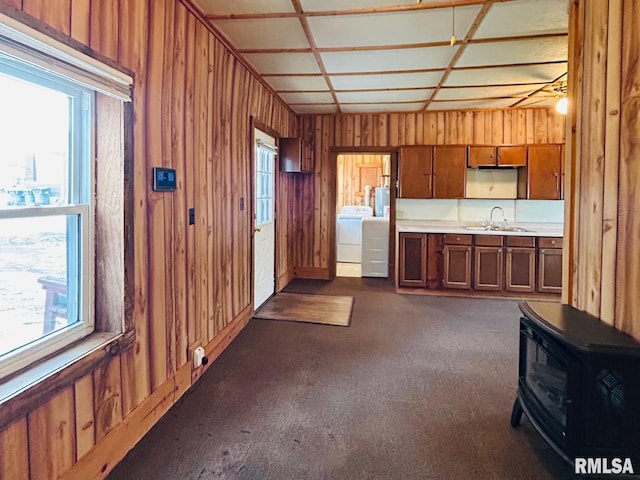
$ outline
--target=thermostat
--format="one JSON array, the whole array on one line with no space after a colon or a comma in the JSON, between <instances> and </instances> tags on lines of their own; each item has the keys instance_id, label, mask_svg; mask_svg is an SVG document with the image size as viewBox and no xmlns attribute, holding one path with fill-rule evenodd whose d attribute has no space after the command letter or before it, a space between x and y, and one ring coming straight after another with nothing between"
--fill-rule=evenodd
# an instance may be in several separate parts
<instances>
[{"instance_id":1,"label":"thermostat","mask_svg":"<svg viewBox=\"0 0 640 480\"><path fill-rule=\"evenodd\" d=\"M153 167L153 191L174 191L176 188L176 174L175 169L166 168L160 167Z\"/></svg>"}]
</instances>

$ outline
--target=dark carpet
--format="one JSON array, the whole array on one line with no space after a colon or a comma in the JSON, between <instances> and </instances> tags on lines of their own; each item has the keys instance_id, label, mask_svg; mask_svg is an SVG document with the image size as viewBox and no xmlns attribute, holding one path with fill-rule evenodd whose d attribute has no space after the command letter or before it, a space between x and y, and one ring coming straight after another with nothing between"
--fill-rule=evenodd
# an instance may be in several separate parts
<instances>
[{"instance_id":1,"label":"dark carpet","mask_svg":"<svg viewBox=\"0 0 640 480\"><path fill-rule=\"evenodd\" d=\"M108 480L217 479L497 479L575 479L572 471L539 436L524 417L520 427L514 430L509 423L517 382L518 329L519 310L515 301L396 294L388 281L377 279L339 278L332 282L295 280L285 290L291 292L349 295L355 296L351 328L253 319L204 375L112 472Z\"/></svg>"}]
</instances>

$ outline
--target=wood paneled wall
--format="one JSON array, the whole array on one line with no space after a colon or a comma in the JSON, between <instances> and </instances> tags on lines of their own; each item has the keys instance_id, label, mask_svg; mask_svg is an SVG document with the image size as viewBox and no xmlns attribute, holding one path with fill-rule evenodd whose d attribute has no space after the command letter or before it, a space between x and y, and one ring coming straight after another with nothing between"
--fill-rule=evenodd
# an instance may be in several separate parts
<instances>
[{"instance_id":1,"label":"wood paneled wall","mask_svg":"<svg viewBox=\"0 0 640 480\"><path fill-rule=\"evenodd\" d=\"M300 178L304 201L300 202L302 227L305 234L300 240L302 244L297 264L300 270L311 276L329 275L329 265L333 262L332 247L335 241L335 211L336 153L342 146L346 149L361 148L363 153L372 149L394 151L401 145L442 144L514 144L563 143L565 134L565 116L546 109L519 109L517 110L460 111L396 114L362 114L305 116L309 124L314 124L315 128L302 130L313 135L315 143L315 170L313 175Z\"/></svg>"},{"instance_id":2,"label":"wood paneled wall","mask_svg":"<svg viewBox=\"0 0 640 480\"><path fill-rule=\"evenodd\" d=\"M640 26L636 20L640 14L640 4L633 0L611 0L607 2L592 2L575 0L571 2L570 45L571 54L570 81L570 101L573 105L569 117L571 134L568 138L567 171L571 171L566 190L571 208L566 211L568 239L565 255L565 284L563 300L640 339L640 264L637 253L640 247L640 122L637 117L640 104Z\"/></svg>"},{"instance_id":3,"label":"wood paneled wall","mask_svg":"<svg viewBox=\"0 0 640 480\"><path fill-rule=\"evenodd\" d=\"M134 241L134 270L136 346L79 380L0 432L0 479L102 478L198 377L188 361L188 349L197 344L204 346L211 357L216 357L247 321L251 313L252 174L251 116L284 137L298 134L298 119L207 27L189 0L111 0L107 1L67 0L1 0L0 5L5 13L28 20L36 28L52 28L131 70L135 74L134 99ZM299 234L292 202L296 189L293 177L280 175L277 210L278 276L284 276L293 269L295 252L292 239ZM151 167L163 166L177 169L178 189L173 193L151 192ZM196 225L188 226L188 208L195 208Z\"/></svg>"}]
</instances>

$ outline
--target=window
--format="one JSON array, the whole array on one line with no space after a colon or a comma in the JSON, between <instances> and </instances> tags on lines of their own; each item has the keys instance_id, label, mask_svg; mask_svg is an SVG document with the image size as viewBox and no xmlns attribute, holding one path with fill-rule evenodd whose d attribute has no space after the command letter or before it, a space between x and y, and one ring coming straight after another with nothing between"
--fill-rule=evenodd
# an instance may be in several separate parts
<instances>
[{"instance_id":1,"label":"window","mask_svg":"<svg viewBox=\"0 0 640 480\"><path fill-rule=\"evenodd\" d=\"M273 171L274 169L275 147L269 145L259 140L256 143L256 162L255 185L256 210L255 211L256 219L255 223L257 227L273 222L274 218L273 193L274 183Z\"/></svg>"},{"instance_id":2,"label":"window","mask_svg":"<svg viewBox=\"0 0 640 480\"><path fill-rule=\"evenodd\" d=\"M96 250L94 230L96 222L96 182L94 152L96 128L100 129L96 107L96 98L105 94L127 102L131 78L5 17L0 15L0 178L0 379L92 333L95 328L95 276Z\"/></svg>"}]
</instances>

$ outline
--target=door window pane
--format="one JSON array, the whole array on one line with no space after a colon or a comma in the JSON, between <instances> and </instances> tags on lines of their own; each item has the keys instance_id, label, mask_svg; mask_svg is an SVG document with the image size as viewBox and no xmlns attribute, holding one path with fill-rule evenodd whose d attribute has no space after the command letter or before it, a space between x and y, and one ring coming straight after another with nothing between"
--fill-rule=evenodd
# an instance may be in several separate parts
<instances>
[{"instance_id":1,"label":"door window pane","mask_svg":"<svg viewBox=\"0 0 640 480\"><path fill-rule=\"evenodd\" d=\"M256 147L256 173L255 184L256 206L256 227L273 221L273 189L274 179L273 175L275 156L274 152L258 145Z\"/></svg>"}]
</instances>

